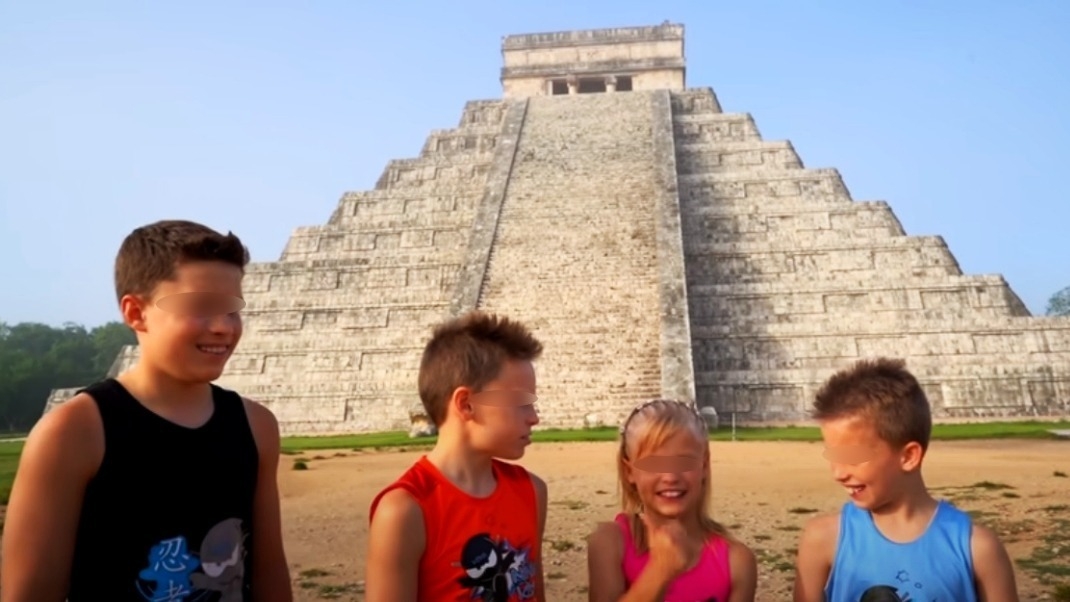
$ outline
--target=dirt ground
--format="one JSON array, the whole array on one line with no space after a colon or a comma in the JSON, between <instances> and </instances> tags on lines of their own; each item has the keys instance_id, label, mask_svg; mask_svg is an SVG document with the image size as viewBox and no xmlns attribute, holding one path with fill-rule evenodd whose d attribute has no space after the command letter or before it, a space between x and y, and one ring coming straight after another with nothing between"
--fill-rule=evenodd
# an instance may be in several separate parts
<instances>
[{"instance_id":1,"label":"dirt ground","mask_svg":"<svg viewBox=\"0 0 1070 602\"><path fill-rule=\"evenodd\" d=\"M1001 534L1015 562L1021 600L1045 600L1059 579L1070 584L1070 552L1070 477L1070 441L971 441L932 443L924 470L927 482L937 496L950 499ZM285 539L299 601L326 599L361 600L367 529L367 512L372 496L425 452L422 448L412 450L324 452L284 457L279 470ZM795 548L800 526L816 512L835 511L847 498L832 480L818 443L716 442L712 444L715 517L732 528L759 555L759 601L789 601ZM550 501L545 547L548 601L586 601L585 536L596 522L610 519L617 510L613 443L533 444L520 462L548 482ZM308 470L293 470L297 459L307 460Z\"/></svg>"}]
</instances>

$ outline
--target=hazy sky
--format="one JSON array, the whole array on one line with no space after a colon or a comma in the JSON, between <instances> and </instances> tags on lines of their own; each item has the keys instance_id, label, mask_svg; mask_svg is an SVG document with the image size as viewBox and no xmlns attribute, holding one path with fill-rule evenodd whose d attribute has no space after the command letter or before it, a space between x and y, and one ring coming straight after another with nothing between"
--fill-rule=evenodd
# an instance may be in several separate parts
<instances>
[{"instance_id":1,"label":"hazy sky","mask_svg":"<svg viewBox=\"0 0 1070 602\"><path fill-rule=\"evenodd\" d=\"M188 1L179 2L0 0L0 321L76 322L91 326L118 318L112 291L112 260L123 237L137 225L165 218L187 218L242 235L257 262L277 259L294 227L325 223L344 191L371 189L389 160L416 156L431 130L456 127L466 100L499 98L500 40L506 34L661 23L665 19L685 24L688 86L712 86L726 112L750 112L766 140L791 140L807 167L838 169L855 200L886 200L911 235L942 235L966 274L1002 274L1034 313L1043 313L1048 296L1070 284L1070 195L1061 172L1070 158L1070 1L1045 0L931 2L828 0L526 2Z\"/></svg>"}]
</instances>

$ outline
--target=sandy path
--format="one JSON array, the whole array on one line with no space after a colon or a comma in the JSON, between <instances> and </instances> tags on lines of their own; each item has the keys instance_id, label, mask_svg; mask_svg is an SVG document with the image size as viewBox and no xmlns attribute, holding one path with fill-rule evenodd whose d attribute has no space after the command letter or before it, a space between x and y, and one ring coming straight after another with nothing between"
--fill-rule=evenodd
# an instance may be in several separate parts
<instances>
[{"instance_id":1,"label":"sandy path","mask_svg":"<svg viewBox=\"0 0 1070 602\"><path fill-rule=\"evenodd\" d=\"M423 450L375 452L311 452L301 457L309 459L309 471L292 470L294 457L284 457L280 471L285 539L299 600L361 600L368 506L373 495L417 459ZM729 525L758 553L760 561L759 600L773 602L790 600L791 565L799 527L815 511L834 511L846 498L832 479L815 443L713 442L715 517ZM996 527L1016 561L1028 558L1038 546L1042 547L1061 522L1064 541L1070 537L1070 478L1055 476L1056 471L1070 475L1070 441L976 441L968 442L934 442L926 462L926 479L939 495L956 499L962 508L978 512L979 520ZM611 519L617 508L613 443L533 444L521 463L542 476L549 486L551 504L546 537L548 601L586 601L585 535L596 521ZM1052 587L1038 582L1034 572L1018 565L1018 581L1023 600L1040 600ZM969 487L983 481L1008 485L1014 489Z\"/></svg>"}]
</instances>

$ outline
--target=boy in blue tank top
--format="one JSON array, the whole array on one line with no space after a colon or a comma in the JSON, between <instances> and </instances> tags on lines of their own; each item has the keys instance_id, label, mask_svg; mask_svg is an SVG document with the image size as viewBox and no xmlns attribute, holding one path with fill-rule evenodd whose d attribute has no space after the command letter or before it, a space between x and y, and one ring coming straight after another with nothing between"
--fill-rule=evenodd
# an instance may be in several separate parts
<instances>
[{"instance_id":1,"label":"boy in blue tank top","mask_svg":"<svg viewBox=\"0 0 1070 602\"><path fill-rule=\"evenodd\" d=\"M880 358L861 361L831 377L815 396L813 416L820 424L825 450L834 478L850 498L838 514L815 517L808 522L799 539L793 602L1017 602L1016 579L1007 551L992 530L972 522L970 516L944 500L935 500L928 491L920 469L929 444L932 421L928 400L917 380L899 359Z\"/></svg>"},{"instance_id":2,"label":"boy in blue tank top","mask_svg":"<svg viewBox=\"0 0 1070 602\"><path fill-rule=\"evenodd\" d=\"M92 384L39 420L27 438L11 493L4 530L0 582L4 602L160 601L179 602L293 602L292 588L282 540L276 473L279 457L279 428L273 413L264 406L214 384L241 338L242 281L249 255L241 240L192 222L175 220L154 223L133 230L121 244L115 263L115 290L121 316L137 337L140 357L132 369Z\"/></svg>"}]
</instances>

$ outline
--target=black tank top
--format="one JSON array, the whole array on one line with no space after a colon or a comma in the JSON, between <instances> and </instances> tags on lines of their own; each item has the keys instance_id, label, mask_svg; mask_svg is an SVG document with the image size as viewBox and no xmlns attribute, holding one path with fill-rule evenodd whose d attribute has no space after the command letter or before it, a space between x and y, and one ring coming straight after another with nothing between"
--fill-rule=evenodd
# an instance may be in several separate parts
<instances>
[{"instance_id":1,"label":"black tank top","mask_svg":"<svg viewBox=\"0 0 1070 602\"><path fill-rule=\"evenodd\" d=\"M142 406L117 380L108 379L83 389L95 399L103 422L105 448L102 465L85 492L73 559L68 602L101 601L243 602L250 599L253 502L257 478L258 453L241 397L235 393L212 385L214 411L207 423L198 428L187 428L168 421Z\"/></svg>"}]
</instances>

